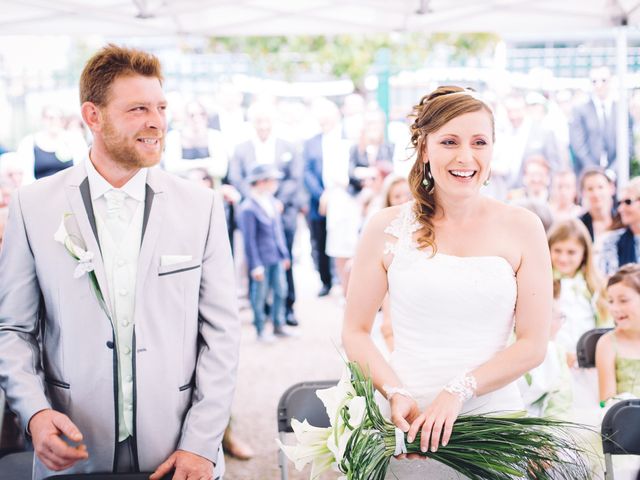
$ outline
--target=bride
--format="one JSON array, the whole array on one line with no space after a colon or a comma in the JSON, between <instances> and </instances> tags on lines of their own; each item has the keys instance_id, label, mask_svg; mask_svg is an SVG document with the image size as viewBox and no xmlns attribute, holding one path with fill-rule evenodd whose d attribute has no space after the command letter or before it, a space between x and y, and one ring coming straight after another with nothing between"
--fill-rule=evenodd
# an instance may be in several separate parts
<instances>
[{"instance_id":1,"label":"bride","mask_svg":"<svg viewBox=\"0 0 640 480\"><path fill-rule=\"evenodd\" d=\"M548 339L552 298L551 266L544 229L536 216L521 208L509 206L480 194L481 187L490 180L490 164L494 140L494 120L490 108L472 91L456 87L440 87L420 101L413 111L412 142L418 154L409 176L413 200L406 204L382 210L372 218L364 232L354 261L347 297L342 341L349 357L371 373L375 387L387 399L380 402L392 420L412 441L420 430L422 451L446 446L459 413L482 413L524 409L514 381L543 361ZM414 478L455 479L463 477L436 461L401 456L391 462L387 478ZM370 338L372 322L387 292L390 298L395 347L388 363ZM516 341L508 344L515 325Z\"/></svg>"}]
</instances>

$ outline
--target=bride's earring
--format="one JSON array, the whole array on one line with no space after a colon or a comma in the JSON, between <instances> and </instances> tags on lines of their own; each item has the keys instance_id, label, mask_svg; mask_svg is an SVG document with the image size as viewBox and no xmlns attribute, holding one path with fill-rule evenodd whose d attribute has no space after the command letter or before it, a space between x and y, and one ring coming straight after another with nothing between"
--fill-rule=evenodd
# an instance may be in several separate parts
<instances>
[{"instance_id":1,"label":"bride's earring","mask_svg":"<svg viewBox=\"0 0 640 480\"><path fill-rule=\"evenodd\" d=\"M489 171L489 174L487 178L483 183L483 184L485 187L489 185L490 184L491 174L491 168Z\"/></svg>"},{"instance_id":2,"label":"bride's earring","mask_svg":"<svg viewBox=\"0 0 640 480\"><path fill-rule=\"evenodd\" d=\"M432 193L435 185L428 162L423 164L423 178L422 183L428 194Z\"/></svg>"}]
</instances>

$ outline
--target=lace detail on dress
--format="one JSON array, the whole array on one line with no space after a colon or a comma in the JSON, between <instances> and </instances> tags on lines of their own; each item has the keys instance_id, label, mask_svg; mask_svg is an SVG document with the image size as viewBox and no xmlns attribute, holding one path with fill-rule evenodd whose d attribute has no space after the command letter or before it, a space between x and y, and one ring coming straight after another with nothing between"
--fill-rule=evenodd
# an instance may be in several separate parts
<instances>
[{"instance_id":1,"label":"lace detail on dress","mask_svg":"<svg viewBox=\"0 0 640 480\"><path fill-rule=\"evenodd\" d=\"M384 232L393 236L397 238L400 238L402 234L404 205L400 212L385 229ZM386 244L385 247L386 249Z\"/></svg>"},{"instance_id":2,"label":"lace detail on dress","mask_svg":"<svg viewBox=\"0 0 640 480\"><path fill-rule=\"evenodd\" d=\"M384 252L383 250L384 255L391 254L395 255L397 251L397 243L395 242L386 241L384 247Z\"/></svg>"},{"instance_id":3,"label":"lace detail on dress","mask_svg":"<svg viewBox=\"0 0 640 480\"><path fill-rule=\"evenodd\" d=\"M414 202L410 201L402 205L399 213L385 229L384 233L394 236L398 239L396 242L386 241L384 248L384 254L397 254L400 248L409 249L417 249L417 243L413 238L413 234L421 228L413 209Z\"/></svg>"}]
</instances>

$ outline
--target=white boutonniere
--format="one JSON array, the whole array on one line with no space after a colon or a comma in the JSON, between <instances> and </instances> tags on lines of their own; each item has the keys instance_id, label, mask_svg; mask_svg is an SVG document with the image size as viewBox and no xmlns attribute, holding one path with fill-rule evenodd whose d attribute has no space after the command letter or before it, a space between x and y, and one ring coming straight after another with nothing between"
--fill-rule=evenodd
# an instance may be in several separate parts
<instances>
[{"instance_id":1,"label":"white boutonniere","mask_svg":"<svg viewBox=\"0 0 640 480\"><path fill-rule=\"evenodd\" d=\"M79 244L78 240L82 241L68 233L65 222L73 214L65 213L59 226L54 235L54 240L63 245L67 251L78 263L72 276L77 279L87 274L100 305L107 314L106 304L95 274L93 261L94 253L83 248Z\"/></svg>"},{"instance_id":2,"label":"white boutonniere","mask_svg":"<svg viewBox=\"0 0 640 480\"><path fill-rule=\"evenodd\" d=\"M281 160L286 163L286 162L290 162L293 158L293 156L291 152L284 152L281 156Z\"/></svg>"}]
</instances>

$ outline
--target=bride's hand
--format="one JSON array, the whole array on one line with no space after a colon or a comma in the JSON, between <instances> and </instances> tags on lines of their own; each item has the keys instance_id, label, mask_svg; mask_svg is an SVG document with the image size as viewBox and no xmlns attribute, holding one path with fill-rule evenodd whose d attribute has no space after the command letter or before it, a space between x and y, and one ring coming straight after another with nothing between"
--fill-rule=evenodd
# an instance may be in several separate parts
<instances>
[{"instance_id":1,"label":"bride's hand","mask_svg":"<svg viewBox=\"0 0 640 480\"><path fill-rule=\"evenodd\" d=\"M419 416L420 412L416 401L412 398L398 393L393 395L390 399L391 413L391 420L399 429L406 433L410 427L410 423L414 421Z\"/></svg>"},{"instance_id":2,"label":"bride's hand","mask_svg":"<svg viewBox=\"0 0 640 480\"><path fill-rule=\"evenodd\" d=\"M449 441L452 431L453 425L461 410L462 406L462 401L458 396L449 392L442 390L430 405L412 422L408 432L407 439L409 443L413 442L419 430L421 430L421 437L420 446L422 452L426 452L430 447L432 452L436 452L442 437L442 446L446 446Z\"/></svg>"}]
</instances>

